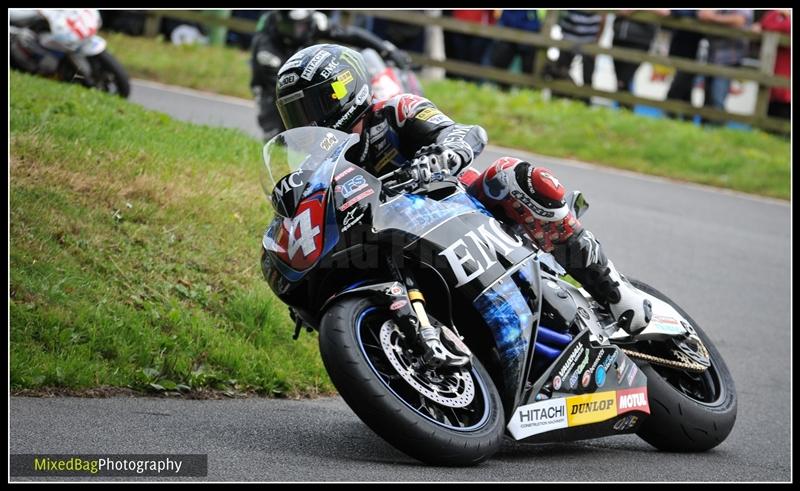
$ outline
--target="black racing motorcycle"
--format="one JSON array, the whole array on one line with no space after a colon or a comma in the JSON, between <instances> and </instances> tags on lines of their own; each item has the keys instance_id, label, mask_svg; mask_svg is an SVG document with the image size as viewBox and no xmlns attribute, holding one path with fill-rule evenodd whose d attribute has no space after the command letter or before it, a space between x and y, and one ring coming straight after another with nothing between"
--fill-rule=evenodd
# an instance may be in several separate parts
<instances>
[{"instance_id":1,"label":"black racing motorcycle","mask_svg":"<svg viewBox=\"0 0 800 491\"><path fill-rule=\"evenodd\" d=\"M271 288L289 307L297 338L303 326L319 332L320 354L332 381L347 404L376 433L409 456L434 465L476 465L496 453L505 435L528 442L557 442L635 433L659 450L701 452L721 444L733 428L737 407L734 382L719 352L694 320L667 296L643 282L626 278L652 302L653 316L648 326L634 337L617 328L609 312L584 290L561 279L566 274L551 255L539 250L520 231L498 221L432 159L420 159L379 178L346 160L345 153L359 137L326 128L306 127L283 132L265 144L262 183L277 213L263 236L262 270ZM438 331L442 348L453 353L466 353L469 362L459 365L440 363L425 353L421 332ZM578 217L589 207L579 191L570 195L571 208Z\"/></svg>"}]
</instances>

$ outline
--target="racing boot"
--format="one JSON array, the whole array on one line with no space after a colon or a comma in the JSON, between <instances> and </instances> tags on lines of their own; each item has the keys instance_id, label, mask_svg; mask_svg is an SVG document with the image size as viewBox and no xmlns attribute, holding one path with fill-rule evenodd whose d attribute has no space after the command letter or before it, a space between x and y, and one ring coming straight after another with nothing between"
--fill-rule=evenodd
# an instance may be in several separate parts
<instances>
[{"instance_id":1,"label":"racing boot","mask_svg":"<svg viewBox=\"0 0 800 491\"><path fill-rule=\"evenodd\" d=\"M573 234L564 242L555 244L551 253L572 277L576 279L593 298L609 308L618 326L630 334L635 335L646 327L652 316L652 304L618 272L613 263L605 255L600 244L589 230L583 228L578 232Z\"/></svg>"},{"instance_id":2,"label":"racing boot","mask_svg":"<svg viewBox=\"0 0 800 491\"><path fill-rule=\"evenodd\" d=\"M622 276L604 254L600 245L591 232L583 228L564 199L565 189L548 168L534 166L528 162L509 157L504 157L497 160L480 174L474 170L459 177L468 187L468 192L479 200L499 218L517 224L544 252L552 252L556 260L597 300L608 307L620 327L630 334L638 333L648 324L652 315L650 302Z\"/></svg>"}]
</instances>

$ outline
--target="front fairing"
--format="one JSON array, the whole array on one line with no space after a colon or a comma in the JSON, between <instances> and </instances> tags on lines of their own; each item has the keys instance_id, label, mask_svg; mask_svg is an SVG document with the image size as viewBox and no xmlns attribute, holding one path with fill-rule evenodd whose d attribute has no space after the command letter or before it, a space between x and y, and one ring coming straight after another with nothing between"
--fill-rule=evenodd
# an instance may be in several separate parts
<instances>
[{"instance_id":1,"label":"front fairing","mask_svg":"<svg viewBox=\"0 0 800 491\"><path fill-rule=\"evenodd\" d=\"M50 32L41 38L42 45L46 48L66 52L76 52L88 56L97 54L105 48L105 40L94 38L101 25L101 20L98 9L45 9L40 11L42 16L48 20Z\"/></svg>"}]
</instances>

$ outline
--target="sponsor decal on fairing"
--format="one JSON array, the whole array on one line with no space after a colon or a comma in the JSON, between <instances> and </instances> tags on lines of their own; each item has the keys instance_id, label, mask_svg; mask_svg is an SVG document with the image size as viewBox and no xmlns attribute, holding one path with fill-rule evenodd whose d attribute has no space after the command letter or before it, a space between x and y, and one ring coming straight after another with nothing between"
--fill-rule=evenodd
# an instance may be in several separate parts
<instances>
[{"instance_id":1,"label":"sponsor decal on fairing","mask_svg":"<svg viewBox=\"0 0 800 491\"><path fill-rule=\"evenodd\" d=\"M619 364L617 368L617 383L621 385L626 371L627 365L629 362L627 358L623 358Z\"/></svg>"},{"instance_id":2,"label":"sponsor decal on fairing","mask_svg":"<svg viewBox=\"0 0 800 491\"><path fill-rule=\"evenodd\" d=\"M627 377L627 384L628 386L632 386L634 382L636 376L638 372L638 368L635 363L631 363L631 367L630 367L628 376Z\"/></svg>"},{"instance_id":3,"label":"sponsor decal on fairing","mask_svg":"<svg viewBox=\"0 0 800 491\"><path fill-rule=\"evenodd\" d=\"M617 431L624 431L630 429L636 425L639 420L638 416L634 415L629 415L619 420L613 425L613 429Z\"/></svg>"},{"instance_id":4,"label":"sponsor decal on fairing","mask_svg":"<svg viewBox=\"0 0 800 491\"><path fill-rule=\"evenodd\" d=\"M478 277L498 262L496 258L498 249L506 257L523 244L522 240L518 237L512 237L502 230L496 220L489 220L490 230L483 224L476 229L466 233L464 237L473 245L472 249L464 239L459 239L446 248L439 254L447 259L453 272L458 280L456 287L461 287ZM470 264L474 269L473 273L467 274L465 264ZM480 253L475 257L471 252L475 250Z\"/></svg>"},{"instance_id":5,"label":"sponsor decal on fairing","mask_svg":"<svg viewBox=\"0 0 800 491\"><path fill-rule=\"evenodd\" d=\"M351 206L360 201L373 194L374 194L374 189L370 188L351 199L342 205L339 209L341 211L345 211L351 207Z\"/></svg>"},{"instance_id":6,"label":"sponsor decal on fairing","mask_svg":"<svg viewBox=\"0 0 800 491\"><path fill-rule=\"evenodd\" d=\"M649 407L649 403L647 393L647 387L640 387L640 388L621 390L617 391L617 406L618 414L623 414L632 411L641 411L650 414Z\"/></svg>"},{"instance_id":7,"label":"sponsor decal on fairing","mask_svg":"<svg viewBox=\"0 0 800 491\"><path fill-rule=\"evenodd\" d=\"M567 403L568 426L578 426L607 420L617 416L616 405L616 391L602 392L570 397L566 399Z\"/></svg>"},{"instance_id":8,"label":"sponsor decal on fairing","mask_svg":"<svg viewBox=\"0 0 800 491\"><path fill-rule=\"evenodd\" d=\"M545 400L517 408L507 427L512 436L517 440L523 439L530 436L567 427L568 423L566 412L566 404L564 398Z\"/></svg>"},{"instance_id":9,"label":"sponsor decal on fairing","mask_svg":"<svg viewBox=\"0 0 800 491\"><path fill-rule=\"evenodd\" d=\"M365 179L363 175L357 175L351 179L340 186L341 188L341 192L344 198L348 198L354 194L368 186L368 184Z\"/></svg>"},{"instance_id":10,"label":"sponsor decal on fairing","mask_svg":"<svg viewBox=\"0 0 800 491\"><path fill-rule=\"evenodd\" d=\"M355 208L348 212L343 220L343 224L342 229L343 232L349 230L353 226L359 223L363 218L365 214L364 212L357 216L355 215L359 210Z\"/></svg>"},{"instance_id":11,"label":"sponsor decal on fairing","mask_svg":"<svg viewBox=\"0 0 800 491\"><path fill-rule=\"evenodd\" d=\"M357 168L352 166L347 168L339 174L334 177L334 181L339 181L344 177L351 173L352 172Z\"/></svg>"},{"instance_id":12,"label":"sponsor decal on fairing","mask_svg":"<svg viewBox=\"0 0 800 491\"><path fill-rule=\"evenodd\" d=\"M563 379L572 369L577 361L584 346L580 343L576 343L576 344L572 351L565 361L564 364L558 372L559 379Z\"/></svg>"}]
</instances>

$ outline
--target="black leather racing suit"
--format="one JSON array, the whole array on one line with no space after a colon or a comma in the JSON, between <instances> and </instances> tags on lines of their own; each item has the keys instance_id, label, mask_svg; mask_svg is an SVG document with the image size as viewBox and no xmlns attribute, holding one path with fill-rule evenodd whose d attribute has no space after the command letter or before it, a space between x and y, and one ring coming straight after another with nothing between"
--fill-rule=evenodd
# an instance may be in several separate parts
<instances>
[{"instance_id":1,"label":"black leather racing suit","mask_svg":"<svg viewBox=\"0 0 800 491\"><path fill-rule=\"evenodd\" d=\"M265 141L285 129L275 104L275 96L278 72L283 63L301 49L319 42L324 39L351 46L374 49L383 57L395 57L396 48L368 31L354 26L346 27L335 25L324 27L316 22L310 36L301 42L283 37L273 28L274 24L265 19L260 22L264 26L254 36L251 46L251 62L252 76L250 85L258 106L258 122L264 133ZM264 16L276 15L274 11Z\"/></svg>"},{"instance_id":2,"label":"black leather racing suit","mask_svg":"<svg viewBox=\"0 0 800 491\"><path fill-rule=\"evenodd\" d=\"M360 142L348 151L348 160L365 168L374 175L382 175L396 169L414 158L415 154L423 147L431 145L439 145L456 153L460 159L460 166L454 173L468 166L483 149L487 142L486 132L480 126L457 124L436 108L432 102L423 97L410 94L401 94L384 101L374 104L365 117L364 126Z\"/></svg>"}]
</instances>

